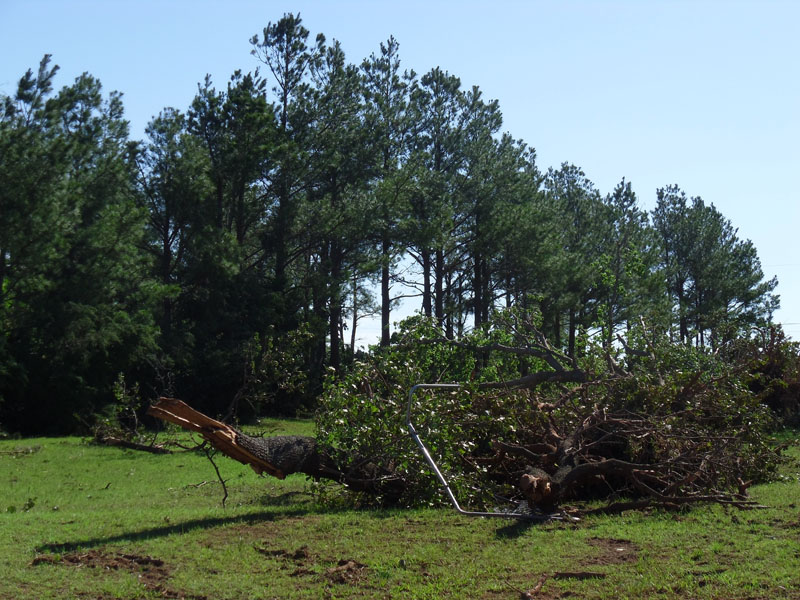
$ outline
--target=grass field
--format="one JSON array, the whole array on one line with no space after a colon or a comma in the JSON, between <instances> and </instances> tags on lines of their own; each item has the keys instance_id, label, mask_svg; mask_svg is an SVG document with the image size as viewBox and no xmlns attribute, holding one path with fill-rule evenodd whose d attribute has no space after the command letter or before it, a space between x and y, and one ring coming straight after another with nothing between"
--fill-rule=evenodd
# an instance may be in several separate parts
<instances>
[{"instance_id":1,"label":"grass field","mask_svg":"<svg viewBox=\"0 0 800 600\"><path fill-rule=\"evenodd\" d=\"M752 496L770 508L752 511L726 510L719 506L698 507L683 513L634 513L586 518L579 523L526 524L513 521L464 518L447 509L368 511L333 509L316 503L303 477L293 476L284 481L257 477L250 469L221 456L215 459L230 490L226 508L221 507L222 491L213 468L204 455L185 451L162 455L91 445L78 438L0 440L0 599L100 599L399 598L515 599L520 598L616 598L800 599L800 447L789 450L795 461L785 468L783 481L751 488ZM272 422L267 427L273 433L311 433L311 424L304 421Z\"/></svg>"}]
</instances>

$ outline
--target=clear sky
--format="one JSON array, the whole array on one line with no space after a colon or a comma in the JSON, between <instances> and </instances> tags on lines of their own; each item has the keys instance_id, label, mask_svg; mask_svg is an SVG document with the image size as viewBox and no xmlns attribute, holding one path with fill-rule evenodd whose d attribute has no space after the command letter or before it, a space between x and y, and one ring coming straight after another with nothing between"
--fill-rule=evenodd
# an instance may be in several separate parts
<instances>
[{"instance_id":1,"label":"clear sky","mask_svg":"<svg viewBox=\"0 0 800 600\"><path fill-rule=\"evenodd\" d=\"M227 0L220 2L197 0L0 0L0 93L13 94L17 79L49 52L61 69L56 86L66 85L84 70L101 80L106 91L121 90L133 139L142 139L147 121L168 105L185 111L207 72L221 89L235 69L254 70L259 64L249 53L249 39L287 12L300 13L311 34L340 40L350 62L359 63L392 34L399 42L403 65L422 74L436 66L460 77L464 86L479 85L487 99L498 98L504 117L504 129L536 149L541 169L567 162L580 166L604 195L624 177L631 182L643 209L654 207L657 188L672 184L715 205L758 250L766 277L778 276L782 308L775 317L795 339L800 339L800 207L797 177L800 165L800 2L760 0L628 1L314 0Z\"/></svg>"}]
</instances>

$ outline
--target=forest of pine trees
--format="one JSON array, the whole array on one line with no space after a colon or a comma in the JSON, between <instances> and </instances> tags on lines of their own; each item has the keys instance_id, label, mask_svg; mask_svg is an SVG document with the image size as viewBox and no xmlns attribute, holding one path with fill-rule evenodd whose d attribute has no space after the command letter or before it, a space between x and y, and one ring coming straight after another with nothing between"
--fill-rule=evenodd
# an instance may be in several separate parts
<instances>
[{"instance_id":1,"label":"forest of pine trees","mask_svg":"<svg viewBox=\"0 0 800 600\"><path fill-rule=\"evenodd\" d=\"M715 206L670 184L658 190L653 212L642 211L630 182L623 178L613 190L599 191L577 165L541 168L532 147L503 130L501 107L475 87L464 89L458 77L437 67L421 75L401 65L398 42L392 37L360 64L349 63L339 43L310 35L299 17L288 14L250 40L258 69L235 72L227 82L201 81L190 107L165 109L149 123L144 140L130 140L120 94L103 92L100 82L87 73L59 91L52 89L57 69L48 57L20 79L16 95L0 98L0 427L10 432L61 432L75 430L126 394L182 396L208 414L250 416L271 411L285 413L312 408L325 380L346 374L355 357L355 332L365 316L381 320L381 335L373 351L392 344L392 324L400 294L451 338L491 325L494 312L507 306L538 313L542 333L569 357L579 356L589 336L611 347L618 333L641 321L676 342L711 349L770 321L777 306L776 280L765 280L757 253Z\"/></svg>"}]
</instances>

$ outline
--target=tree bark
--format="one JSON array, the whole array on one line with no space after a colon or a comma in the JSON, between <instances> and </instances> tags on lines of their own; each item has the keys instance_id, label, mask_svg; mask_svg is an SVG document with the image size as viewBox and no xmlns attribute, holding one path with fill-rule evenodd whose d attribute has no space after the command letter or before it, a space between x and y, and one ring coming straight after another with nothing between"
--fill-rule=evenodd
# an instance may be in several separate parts
<instances>
[{"instance_id":1,"label":"tree bark","mask_svg":"<svg viewBox=\"0 0 800 600\"><path fill-rule=\"evenodd\" d=\"M443 249L440 247L435 250L434 273L434 314L439 325L443 325L445 320L444 307L444 292L445 262Z\"/></svg>"},{"instance_id":2,"label":"tree bark","mask_svg":"<svg viewBox=\"0 0 800 600\"><path fill-rule=\"evenodd\" d=\"M149 415L178 425L185 429L198 433L215 448L227 456L250 466L259 475L264 473L282 479L291 474L301 473L316 479L331 479L356 490L383 495L389 503L400 496L405 488L405 481L394 473L381 468L368 460L358 460L354 457L348 457L347 465L337 464L330 454L319 448L315 438L307 436L282 436L262 437L250 436L227 424L209 417L195 410L180 400L172 398L160 398L158 402L147 410Z\"/></svg>"},{"instance_id":3,"label":"tree bark","mask_svg":"<svg viewBox=\"0 0 800 600\"><path fill-rule=\"evenodd\" d=\"M423 297L422 306L424 315L429 318L433 315L432 308L431 270L432 268L431 252L426 248L421 251L423 271Z\"/></svg>"},{"instance_id":4,"label":"tree bark","mask_svg":"<svg viewBox=\"0 0 800 600\"><path fill-rule=\"evenodd\" d=\"M390 343L390 313L391 309L390 286L390 241L387 233L384 232L382 239L382 252L381 256L382 260L381 273L381 337L380 346L387 347Z\"/></svg>"}]
</instances>

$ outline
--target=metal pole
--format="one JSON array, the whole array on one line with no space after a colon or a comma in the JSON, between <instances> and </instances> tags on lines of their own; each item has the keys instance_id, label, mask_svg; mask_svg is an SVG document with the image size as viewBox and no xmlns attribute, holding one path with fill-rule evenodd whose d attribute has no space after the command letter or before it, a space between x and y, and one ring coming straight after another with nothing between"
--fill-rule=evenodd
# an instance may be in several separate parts
<instances>
[{"instance_id":1,"label":"metal pole","mask_svg":"<svg viewBox=\"0 0 800 600\"><path fill-rule=\"evenodd\" d=\"M514 512L490 512L468 511L461 508L448 482L436 464L431 455L419 436L411 420L411 411L414 394L419 389L460 389L465 387L461 384L416 384L409 390L406 423L409 434L421 450L423 456L444 488L444 489L455 509L459 513L466 516L513 518L537 521L543 521L559 517L548 515L537 515Z\"/></svg>"}]
</instances>

